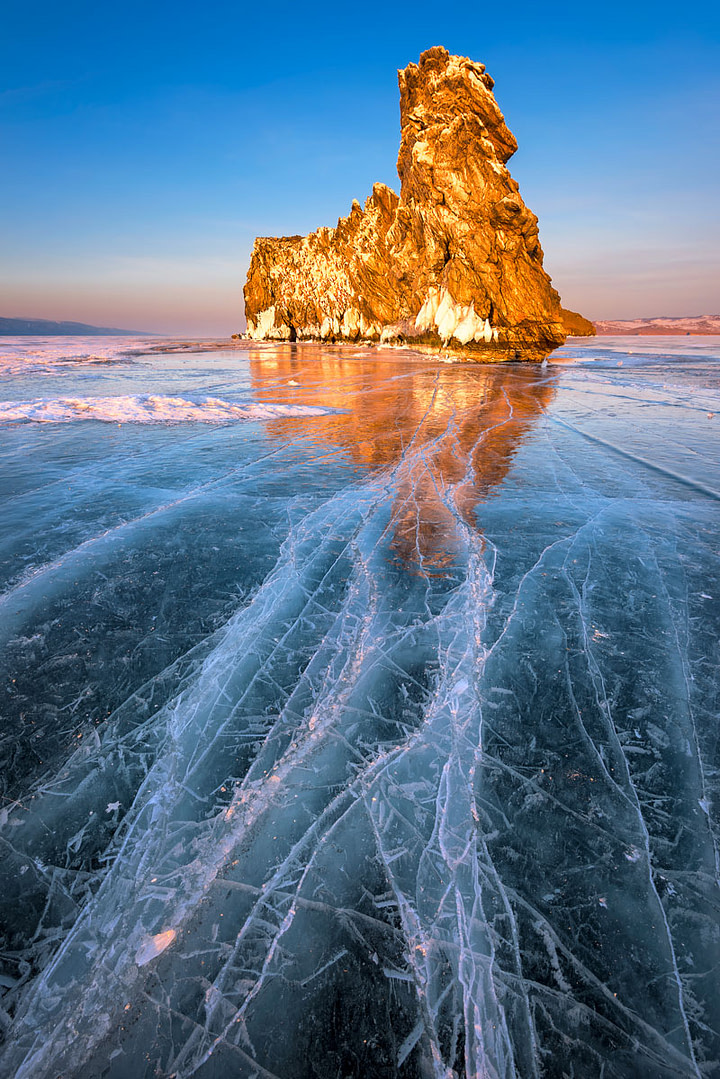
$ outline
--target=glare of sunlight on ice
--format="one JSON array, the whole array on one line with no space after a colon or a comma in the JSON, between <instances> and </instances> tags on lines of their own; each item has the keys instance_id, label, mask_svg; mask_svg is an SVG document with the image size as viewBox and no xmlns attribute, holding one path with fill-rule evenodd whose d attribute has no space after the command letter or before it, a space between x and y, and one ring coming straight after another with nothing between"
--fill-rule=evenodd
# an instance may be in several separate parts
<instances>
[{"instance_id":1,"label":"glare of sunlight on ice","mask_svg":"<svg viewBox=\"0 0 720 1079\"><path fill-rule=\"evenodd\" d=\"M173 943L176 938L177 934L174 929L169 929L146 939L137 951L135 957L135 962L138 967L144 966L163 952Z\"/></svg>"}]
</instances>

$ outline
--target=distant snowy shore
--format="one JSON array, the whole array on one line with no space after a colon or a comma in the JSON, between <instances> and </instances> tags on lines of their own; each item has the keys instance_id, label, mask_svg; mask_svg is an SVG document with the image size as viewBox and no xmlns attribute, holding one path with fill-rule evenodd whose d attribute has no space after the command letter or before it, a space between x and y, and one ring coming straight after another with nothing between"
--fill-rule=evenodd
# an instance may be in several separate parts
<instances>
[{"instance_id":1,"label":"distant snowy shore","mask_svg":"<svg viewBox=\"0 0 720 1079\"><path fill-rule=\"evenodd\" d=\"M615 335L716 335L720 334L720 314L682 317L663 317L629 320L625 321L617 320L613 321L607 320L593 321L598 336Z\"/></svg>"}]
</instances>

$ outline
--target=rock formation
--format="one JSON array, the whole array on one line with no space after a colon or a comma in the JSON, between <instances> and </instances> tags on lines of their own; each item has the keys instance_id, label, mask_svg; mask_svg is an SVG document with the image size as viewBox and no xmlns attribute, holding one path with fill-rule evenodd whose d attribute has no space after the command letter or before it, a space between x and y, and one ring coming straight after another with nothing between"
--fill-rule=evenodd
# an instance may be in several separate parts
<instances>
[{"instance_id":1,"label":"rock formation","mask_svg":"<svg viewBox=\"0 0 720 1079\"><path fill-rule=\"evenodd\" d=\"M249 337L256 339L396 342L435 349L442 346L482 360L540 359L564 341L566 333L560 299L544 269L536 217L525 205L505 164L518 147L493 96L493 80L482 65L435 46L422 54L418 62L399 72L401 141L397 167L401 183L400 197L384 184L376 183L363 208L356 200L348 216L305 237L256 238L244 293Z\"/></svg>"},{"instance_id":2,"label":"rock formation","mask_svg":"<svg viewBox=\"0 0 720 1079\"><path fill-rule=\"evenodd\" d=\"M561 308L562 320L567 336L594 336L596 333L596 327L592 322L580 314L571 310L565 308Z\"/></svg>"}]
</instances>

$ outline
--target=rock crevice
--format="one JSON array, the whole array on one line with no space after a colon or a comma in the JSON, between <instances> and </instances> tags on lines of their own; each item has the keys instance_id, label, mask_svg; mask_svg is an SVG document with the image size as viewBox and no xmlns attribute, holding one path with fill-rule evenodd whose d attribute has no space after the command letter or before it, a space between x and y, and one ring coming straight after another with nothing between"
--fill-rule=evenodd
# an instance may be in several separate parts
<instances>
[{"instance_id":1,"label":"rock crevice","mask_svg":"<svg viewBox=\"0 0 720 1079\"><path fill-rule=\"evenodd\" d=\"M398 164L400 195L378 182L363 207L355 200L348 216L305 237L258 238L255 242L244 293L248 335L254 339L356 341L402 343L435 349L442 347L484 360L540 359L564 340L566 331L559 296L545 272L536 216L526 207L505 164L518 147L493 96L493 81L483 65L435 47L423 53L418 62L399 72L401 136Z\"/></svg>"}]
</instances>

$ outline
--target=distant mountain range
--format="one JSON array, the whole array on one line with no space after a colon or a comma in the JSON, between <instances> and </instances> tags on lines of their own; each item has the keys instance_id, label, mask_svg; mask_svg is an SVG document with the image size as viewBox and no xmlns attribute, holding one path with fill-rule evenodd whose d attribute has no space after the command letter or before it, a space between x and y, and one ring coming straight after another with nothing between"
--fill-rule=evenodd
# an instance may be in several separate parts
<instances>
[{"instance_id":1,"label":"distant mountain range","mask_svg":"<svg viewBox=\"0 0 720 1079\"><path fill-rule=\"evenodd\" d=\"M32 335L53 336L110 335L145 335L146 331L101 327L77 322L65 321L55 321L42 319L8 318L0 317L0 336Z\"/></svg>"},{"instance_id":2,"label":"distant mountain range","mask_svg":"<svg viewBox=\"0 0 720 1079\"><path fill-rule=\"evenodd\" d=\"M590 325L594 326L597 335L720 335L720 314L682 317L662 317L628 320L596 320L591 324L581 318L582 326L567 325L566 332L585 335ZM43 336L83 336L87 335L154 336L142 330L102 327L71 321L56 321L41 319L11 318L0 317L0 336L38 335Z\"/></svg>"},{"instance_id":3,"label":"distant mountain range","mask_svg":"<svg viewBox=\"0 0 720 1079\"><path fill-rule=\"evenodd\" d=\"M630 320L626 321L593 321L597 335L720 335L720 314L683 317L662 317Z\"/></svg>"}]
</instances>

